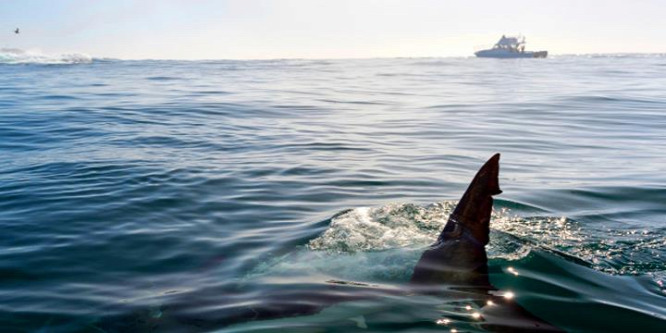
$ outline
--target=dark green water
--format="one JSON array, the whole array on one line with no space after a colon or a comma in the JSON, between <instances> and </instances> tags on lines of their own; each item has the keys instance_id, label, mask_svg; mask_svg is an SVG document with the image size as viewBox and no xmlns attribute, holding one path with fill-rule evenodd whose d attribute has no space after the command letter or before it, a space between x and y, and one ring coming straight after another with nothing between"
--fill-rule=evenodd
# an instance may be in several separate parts
<instances>
[{"instance_id":1,"label":"dark green water","mask_svg":"<svg viewBox=\"0 0 666 333\"><path fill-rule=\"evenodd\" d=\"M496 198L489 251L491 282L533 314L570 332L666 332L666 56L612 56L604 57L560 57L542 60L425 59L229 61L96 61L82 64L44 64L0 65L0 300L0 332L363 332L480 331L479 321L471 317L465 299L400 293L423 249L435 239L447 216L480 165L495 152L502 153L500 183L504 193ZM328 306L318 314L265 321L243 321L230 326L224 314L261 305L270 294L288 300L329 293L333 285L339 294L372 296Z\"/></svg>"}]
</instances>

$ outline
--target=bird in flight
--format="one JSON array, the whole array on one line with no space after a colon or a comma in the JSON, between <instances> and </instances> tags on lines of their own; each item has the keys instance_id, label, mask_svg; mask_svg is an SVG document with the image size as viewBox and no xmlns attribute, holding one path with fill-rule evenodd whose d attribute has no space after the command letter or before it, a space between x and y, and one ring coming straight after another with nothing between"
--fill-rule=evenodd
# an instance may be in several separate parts
<instances>
[{"instance_id":1,"label":"bird in flight","mask_svg":"<svg viewBox=\"0 0 666 333\"><path fill-rule=\"evenodd\" d=\"M14 32L15 34L19 34L20 32L19 28L16 28Z\"/></svg>"}]
</instances>

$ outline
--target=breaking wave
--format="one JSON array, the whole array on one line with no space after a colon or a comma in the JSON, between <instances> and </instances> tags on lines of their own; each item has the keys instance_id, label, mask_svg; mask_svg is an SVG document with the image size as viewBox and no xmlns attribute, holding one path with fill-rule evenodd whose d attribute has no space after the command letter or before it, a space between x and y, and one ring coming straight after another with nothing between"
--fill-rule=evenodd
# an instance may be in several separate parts
<instances>
[{"instance_id":1,"label":"breaking wave","mask_svg":"<svg viewBox=\"0 0 666 333\"><path fill-rule=\"evenodd\" d=\"M85 64L90 63L94 60L92 57L86 54L78 53L54 54L46 54L36 51L30 51L12 48L0 48L0 64Z\"/></svg>"}]
</instances>

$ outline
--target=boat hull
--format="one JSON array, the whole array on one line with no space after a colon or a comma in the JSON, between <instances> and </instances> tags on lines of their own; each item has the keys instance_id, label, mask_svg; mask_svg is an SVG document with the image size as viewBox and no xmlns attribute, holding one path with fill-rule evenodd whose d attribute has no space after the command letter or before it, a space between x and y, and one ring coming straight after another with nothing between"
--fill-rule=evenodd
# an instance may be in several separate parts
<instances>
[{"instance_id":1,"label":"boat hull","mask_svg":"<svg viewBox=\"0 0 666 333\"><path fill-rule=\"evenodd\" d=\"M516 52L507 50L495 49L491 49L487 50L482 50L475 53L476 56L482 58L546 58L548 53L547 51L534 51Z\"/></svg>"}]
</instances>

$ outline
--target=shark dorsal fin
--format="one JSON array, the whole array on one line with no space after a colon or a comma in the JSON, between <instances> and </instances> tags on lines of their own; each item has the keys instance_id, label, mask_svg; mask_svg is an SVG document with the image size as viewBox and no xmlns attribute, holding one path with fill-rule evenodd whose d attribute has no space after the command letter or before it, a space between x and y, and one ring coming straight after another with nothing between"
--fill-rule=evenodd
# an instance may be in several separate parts
<instances>
[{"instance_id":1,"label":"shark dorsal fin","mask_svg":"<svg viewBox=\"0 0 666 333\"><path fill-rule=\"evenodd\" d=\"M467 230L475 240L484 245L488 244L489 238L489 224L493 201L492 196L502 193L500 188L498 179L500 154L499 153L492 156L479 170L462 197L454 211L450 216L446 225L439 237L440 241L448 236L457 234L463 229Z\"/></svg>"},{"instance_id":2,"label":"shark dorsal fin","mask_svg":"<svg viewBox=\"0 0 666 333\"><path fill-rule=\"evenodd\" d=\"M450 286L484 288L490 288L488 277L487 257L485 246L489 240L489 224L493 201L492 196L501 193L498 182L499 164L500 155L496 154L483 165L470 184L448 221L437 242L425 250L414 269L411 280L411 284L428 286L445 284Z\"/></svg>"}]
</instances>

